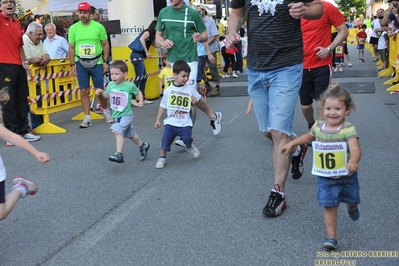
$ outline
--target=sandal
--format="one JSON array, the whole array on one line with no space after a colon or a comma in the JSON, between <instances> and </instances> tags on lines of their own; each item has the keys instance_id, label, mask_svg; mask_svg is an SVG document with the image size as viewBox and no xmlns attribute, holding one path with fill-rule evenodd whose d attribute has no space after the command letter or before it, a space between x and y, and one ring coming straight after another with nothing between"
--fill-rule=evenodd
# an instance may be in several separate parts
<instances>
[{"instance_id":1,"label":"sandal","mask_svg":"<svg viewBox=\"0 0 399 266\"><path fill-rule=\"evenodd\" d=\"M358 208L357 205L355 209L351 211L348 208L347 210L350 217L353 221L357 221L359 219L360 213Z\"/></svg>"}]
</instances>

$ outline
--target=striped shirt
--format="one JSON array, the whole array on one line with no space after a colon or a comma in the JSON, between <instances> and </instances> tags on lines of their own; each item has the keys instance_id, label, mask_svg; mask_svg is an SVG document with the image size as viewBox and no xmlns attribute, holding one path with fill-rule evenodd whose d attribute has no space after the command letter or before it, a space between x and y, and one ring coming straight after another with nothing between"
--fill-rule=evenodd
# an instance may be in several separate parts
<instances>
[{"instance_id":1,"label":"striped shirt","mask_svg":"<svg viewBox=\"0 0 399 266\"><path fill-rule=\"evenodd\" d=\"M247 16L247 29L248 43L247 68L255 70L272 70L288 66L292 66L303 62L303 47L301 27L301 20L293 18L289 13L288 4L293 2L290 0L281 0L282 4L276 4L274 15L267 10L260 15L258 6L251 3L251 0L231 0L230 7L234 9L246 7ZM304 0L302 2L311 2L314 0ZM272 1L270 3L280 2L278 0Z\"/></svg>"}]
</instances>

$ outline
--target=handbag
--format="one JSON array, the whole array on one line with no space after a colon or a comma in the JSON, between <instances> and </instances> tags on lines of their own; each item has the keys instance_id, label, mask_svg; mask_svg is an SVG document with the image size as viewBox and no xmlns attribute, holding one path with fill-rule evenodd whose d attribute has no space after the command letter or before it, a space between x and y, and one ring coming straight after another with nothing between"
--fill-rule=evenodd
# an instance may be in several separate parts
<instances>
[{"instance_id":1,"label":"handbag","mask_svg":"<svg viewBox=\"0 0 399 266\"><path fill-rule=\"evenodd\" d=\"M79 61L84 68L86 68L90 69L95 67L100 59L102 54L99 54L99 55L93 58L87 59L86 58L82 58L78 57L79 59Z\"/></svg>"},{"instance_id":2,"label":"handbag","mask_svg":"<svg viewBox=\"0 0 399 266\"><path fill-rule=\"evenodd\" d=\"M140 39L143 34L143 32L142 32L135 38L136 39L132 41L128 46L130 49L137 53L144 53L144 48L141 42L140 43Z\"/></svg>"}]
</instances>

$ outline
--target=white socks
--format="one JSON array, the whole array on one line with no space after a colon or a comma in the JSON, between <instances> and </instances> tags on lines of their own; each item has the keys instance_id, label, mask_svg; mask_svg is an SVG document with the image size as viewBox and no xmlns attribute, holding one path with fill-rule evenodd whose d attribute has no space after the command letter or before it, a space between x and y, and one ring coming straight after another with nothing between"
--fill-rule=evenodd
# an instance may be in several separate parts
<instances>
[{"instance_id":1,"label":"white socks","mask_svg":"<svg viewBox=\"0 0 399 266\"><path fill-rule=\"evenodd\" d=\"M27 191L26 187L21 185L21 183L16 183L18 184L13 185L12 190L19 190L21 193L21 198L23 198L27 195Z\"/></svg>"}]
</instances>

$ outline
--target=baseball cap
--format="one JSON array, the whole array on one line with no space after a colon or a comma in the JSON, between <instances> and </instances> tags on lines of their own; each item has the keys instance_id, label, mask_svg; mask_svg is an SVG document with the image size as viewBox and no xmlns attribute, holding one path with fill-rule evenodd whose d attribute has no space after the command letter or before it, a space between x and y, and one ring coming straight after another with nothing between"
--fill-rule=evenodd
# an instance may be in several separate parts
<instances>
[{"instance_id":1,"label":"baseball cap","mask_svg":"<svg viewBox=\"0 0 399 266\"><path fill-rule=\"evenodd\" d=\"M80 2L78 5L78 11L89 11L91 7L89 3L85 2Z\"/></svg>"}]
</instances>

